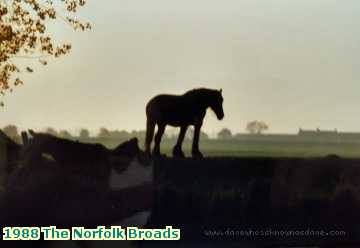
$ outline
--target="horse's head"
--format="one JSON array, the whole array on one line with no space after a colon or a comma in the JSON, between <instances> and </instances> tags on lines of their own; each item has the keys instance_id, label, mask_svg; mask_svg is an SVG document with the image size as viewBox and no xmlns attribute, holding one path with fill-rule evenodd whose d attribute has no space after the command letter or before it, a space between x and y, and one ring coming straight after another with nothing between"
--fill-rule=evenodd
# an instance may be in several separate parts
<instances>
[{"instance_id":1,"label":"horse's head","mask_svg":"<svg viewBox=\"0 0 360 248\"><path fill-rule=\"evenodd\" d=\"M213 95L210 100L210 107L214 112L219 120L222 120L224 117L223 104L222 89L218 90L215 90Z\"/></svg>"},{"instance_id":2,"label":"horse's head","mask_svg":"<svg viewBox=\"0 0 360 248\"><path fill-rule=\"evenodd\" d=\"M140 154L140 149L138 145L138 140L137 138L133 138L131 139L126 141L122 143L112 150L112 154L118 156L134 157Z\"/></svg>"},{"instance_id":3,"label":"horse's head","mask_svg":"<svg viewBox=\"0 0 360 248\"><path fill-rule=\"evenodd\" d=\"M138 140L137 138L133 138L129 140L122 143L112 150L111 151L110 162L112 166L118 173L122 173L130 164L133 160L137 160L140 164L146 167L150 165L150 161L147 160L144 152L139 148L138 144Z\"/></svg>"}]
</instances>

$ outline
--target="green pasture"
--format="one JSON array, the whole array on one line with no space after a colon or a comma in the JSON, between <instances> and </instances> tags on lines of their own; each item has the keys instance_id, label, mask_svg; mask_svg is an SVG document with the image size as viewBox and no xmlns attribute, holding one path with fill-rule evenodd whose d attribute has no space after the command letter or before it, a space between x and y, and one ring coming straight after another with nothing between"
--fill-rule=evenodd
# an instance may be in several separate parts
<instances>
[{"instance_id":1,"label":"green pasture","mask_svg":"<svg viewBox=\"0 0 360 248\"><path fill-rule=\"evenodd\" d=\"M346 143L324 142L307 142L293 141L287 142L275 140L269 141L253 140L249 141L232 139L228 140L210 139L206 140L200 140L200 149L205 156L253 157L302 157L306 158L317 157L321 157L329 155L336 155L348 158L360 158L360 143ZM106 139L91 139L84 142L96 142L101 143L110 148L111 148L124 141L117 139L110 138ZM164 139L161 144L161 152L167 155L171 155L172 148L177 141L173 139ZM191 147L191 140L185 140L183 144L183 149L186 155L190 155ZM139 143L140 147L143 148L144 141L140 138Z\"/></svg>"}]
</instances>

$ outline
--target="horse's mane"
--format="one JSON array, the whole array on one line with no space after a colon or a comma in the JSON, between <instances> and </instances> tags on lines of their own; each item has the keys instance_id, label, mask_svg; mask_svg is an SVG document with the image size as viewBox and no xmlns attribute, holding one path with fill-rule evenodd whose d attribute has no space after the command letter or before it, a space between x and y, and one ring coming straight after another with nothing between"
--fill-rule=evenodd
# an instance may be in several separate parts
<instances>
[{"instance_id":1,"label":"horse's mane","mask_svg":"<svg viewBox=\"0 0 360 248\"><path fill-rule=\"evenodd\" d=\"M188 91L184 93L184 96L192 96L200 94L210 94L216 92L216 90L205 88L195 88L193 89Z\"/></svg>"}]
</instances>

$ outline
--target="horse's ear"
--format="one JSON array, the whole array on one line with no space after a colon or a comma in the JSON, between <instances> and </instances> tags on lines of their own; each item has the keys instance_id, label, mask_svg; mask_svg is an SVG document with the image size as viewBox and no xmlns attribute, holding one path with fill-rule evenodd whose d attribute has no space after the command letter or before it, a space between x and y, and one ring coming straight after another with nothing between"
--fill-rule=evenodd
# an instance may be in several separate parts
<instances>
[{"instance_id":1,"label":"horse's ear","mask_svg":"<svg viewBox=\"0 0 360 248\"><path fill-rule=\"evenodd\" d=\"M219 90L220 94L222 93L222 88Z\"/></svg>"}]
</instances>

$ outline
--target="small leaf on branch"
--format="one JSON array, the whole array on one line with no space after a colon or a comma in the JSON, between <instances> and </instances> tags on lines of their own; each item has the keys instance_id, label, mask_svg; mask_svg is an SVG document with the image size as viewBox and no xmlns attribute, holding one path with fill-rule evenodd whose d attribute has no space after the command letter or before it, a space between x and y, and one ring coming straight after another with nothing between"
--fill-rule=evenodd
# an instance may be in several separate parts
<instances>
[{"instance_id":1,"label":"small leaf on branch","mask_svg":"<svg viewBox=\"0 0 360 248\"><path fill-rule=\"evenodd\" d=\"M33 71L33 69L29 67L26 67L27 72L32 73Z\"/></svg>"},{"instance_id":2,"label":"small leaf on branch","mask_svg":"<svg viewBox=\"0 0 360 248\"><path fill-rule=\"evenodd\" d=\"M18 60L11 61L12 57L17 59L28 58L37 59L43 65L47 65L47 60L38 58L51 56L56 58L69 53L71 49L71 45L66 43L57 43L52 39L53 35L49 33L47 29L49 21L61 19L71 26L74 29L86 30L91 28L91 24L75 19L74 14L87 2L84 0L60 0L55 3L50 0L10 0L0 1L0 94L5 94L5 92L12 90L12 87L22 84L21 79L14 76L22 69L27 72L32 73L33 69L29 66L19 66Z\"/></svg>"}]
</instances>

